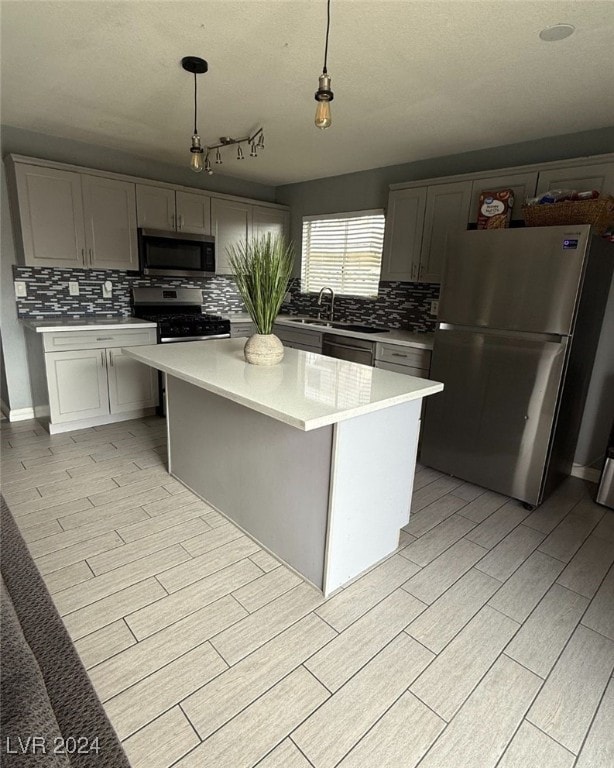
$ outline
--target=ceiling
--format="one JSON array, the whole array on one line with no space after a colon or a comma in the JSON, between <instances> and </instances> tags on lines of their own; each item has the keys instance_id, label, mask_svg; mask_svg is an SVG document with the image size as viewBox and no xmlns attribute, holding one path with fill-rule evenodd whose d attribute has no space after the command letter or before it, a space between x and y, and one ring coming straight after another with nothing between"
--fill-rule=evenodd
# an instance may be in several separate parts
<instances>
[{"instance_id":1,"label":"ceiling","mask_svg":"<svg viewBox=\"0 0 614 768\"><path fill-rule=\"evenodd\" d=\"M153 2L146 0L68 2L3 1L1 5L2 50L2 122L7 125L99 145L174 164L188 164L193 114L193 78L179 66L183 55L197 55L209 60L209 73L199 76L199 133L206 144L223 135L244 135L263 124L267 146L258 159L237 160L229 149L220 173L276 185L614 125L614 1L606 0L332 0L328 67L335 95L332 127L322 132L314 127L314 94L322 66L327 0L208 0ZM537 35L542 28L561 22L576 25L575 34L559 42L542 42Z\"/></svg>"}]
</instances>

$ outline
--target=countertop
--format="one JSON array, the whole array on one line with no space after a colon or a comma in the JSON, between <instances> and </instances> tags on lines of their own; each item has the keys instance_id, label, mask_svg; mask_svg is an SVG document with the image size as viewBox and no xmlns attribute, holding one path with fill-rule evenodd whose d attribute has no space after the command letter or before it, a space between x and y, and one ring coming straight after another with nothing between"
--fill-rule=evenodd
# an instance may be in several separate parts
<instances>
[{"instance_id":1,"label":"countertop","mask_svg":"<svg viewBox=\"0 0 614 768\"><path fill-rule=\"evenodd\" d=\"M157 323L132 317L114 318L101 318L89 317L91 318L67 319L57 318L59 319L42 320L26 319L22 320L23 324L28 328L39 333L67 331L106 330L117 330L125 327L136 328L155 328Z\"/></svg>"},{"instance_id":2,"label":"countertop","mask_svg":"<svg viewBox=\"0 0 614 768\"><path fill-rule=\"evenodd\" d=\"M283 361L276 366L264 367L247 364L243 356L244 338L222 340L128 347L121 350L128 356L197 386L302 430L307 431L437 393L443 389L442 383L391 372L286 347Z\"/></svg>"},{"instance_id":3,"label":"countertop","mask_svg":"<svg viewBox=\"0 0 614 768\"><path fill-rule=\"evenodd\" d=\"M381 333L362 333L341 328L330 328L325 326L309 325L293 322L293 319L299 319L308 316L302 315L279 315L274 322L281 325L310 332L323 332L380 342L386 342L397 345L429 350L433 350L434 333L424 332L420 333L396 329ZM224 315L232 322L252 322L248 313L229 313Z\"/></svg>"}]
</instances>

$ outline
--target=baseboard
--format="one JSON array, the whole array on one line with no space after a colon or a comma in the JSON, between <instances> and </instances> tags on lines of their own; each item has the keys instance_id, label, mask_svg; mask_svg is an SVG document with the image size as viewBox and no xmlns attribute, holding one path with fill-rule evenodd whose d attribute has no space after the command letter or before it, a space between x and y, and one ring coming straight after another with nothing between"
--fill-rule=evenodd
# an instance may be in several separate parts
<instances>
[{"instance_id":1,"label":"baseboard","mask_svg":"<svg viewBox=\"0 0 614 768\"><path fill-rule=\"evenodd\" d=\"M136 419L147 416L155 415L155 407L151 407L118 414L107 414L103 416L60 423L46 423L42 425L53 435L112 423Z\"/></svg>"},{"instance_id":2,"label":"baseboard","mask_svg":"<svg viewBox=\"0 0 614 768\"><path fill-rule=\"evenodd\" d=\"M33 407L17 409L10 409L8 405L2 400L0 400L0 408L2 412L10 422L14 422L34 419L35 416Z\"/></svg>"},{"instance_id":3,"label":"baseboard","mask_svg":"<svg viewBox=\"0 0 614 768\"><path fill-rule=\"evenodd\" d=\"M601 474L599 470L592 467L573 463L571 475L595 483L599 482Z\"/></svg>"}]
</instances>

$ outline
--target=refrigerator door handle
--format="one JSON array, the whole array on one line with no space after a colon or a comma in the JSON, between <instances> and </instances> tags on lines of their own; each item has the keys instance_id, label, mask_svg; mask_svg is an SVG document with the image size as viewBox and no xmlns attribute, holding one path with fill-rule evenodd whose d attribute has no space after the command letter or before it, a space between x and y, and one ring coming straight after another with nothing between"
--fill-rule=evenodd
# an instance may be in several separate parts
<instances>
[{"instance_id":1,"label":"refrigerator door handle","mask_svg":"<svg viewBox=\"0 0 614 768\"><path fill-rule=\"evenodd\" d=\"M560 334L510 331L502 329L485 328L474 326L465 326L440 322L437 326L437 331L459 331L482 334L486 336L496 336L522 340L557 343L564 343L569 340L569 336Z\"/></svg>"}]
</instances>

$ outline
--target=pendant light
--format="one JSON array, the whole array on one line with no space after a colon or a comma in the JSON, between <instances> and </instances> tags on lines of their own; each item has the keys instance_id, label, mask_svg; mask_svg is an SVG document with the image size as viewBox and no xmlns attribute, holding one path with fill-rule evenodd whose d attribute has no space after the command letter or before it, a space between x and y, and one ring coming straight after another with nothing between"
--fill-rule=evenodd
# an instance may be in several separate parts
<instances>
[{"instance_id":1,"label":"pendant light","mask_svg":"<svg viewBox=\"0 0 614 768\"><path fill-rule=\"evenodd\" d=\"M198 57L188 56L183 58L181 62L183 69L194 75L194 128L190 150L191 154L190 169L197 173L202 172L205 166L208 173L212 173L208 156L204 166L203 162L203 155L204 151L201 145L201 141L197 127L197 74L201 74L207 72L208 68L208 64L205 60Z\"/></svg>"},{"instance_id":2,"label":"pendant light","mask_svg":"<svg viewBox=\"0 0 614 768\"><path fill-rule=\"evenodd\" d=\"M331 116L330 102L334 99L334 95L331 89L331 79L327 71L327 61L328 45L330 25L330 4L331 0L327 0L327 20L325 44L324 57L324 64L322 73L319 77L319 82L318 89L315 94L315 99L318 103L315 116L315 124L317 128L324 129L330 127L332 121Z\"/></svg>"}]
</instances>

